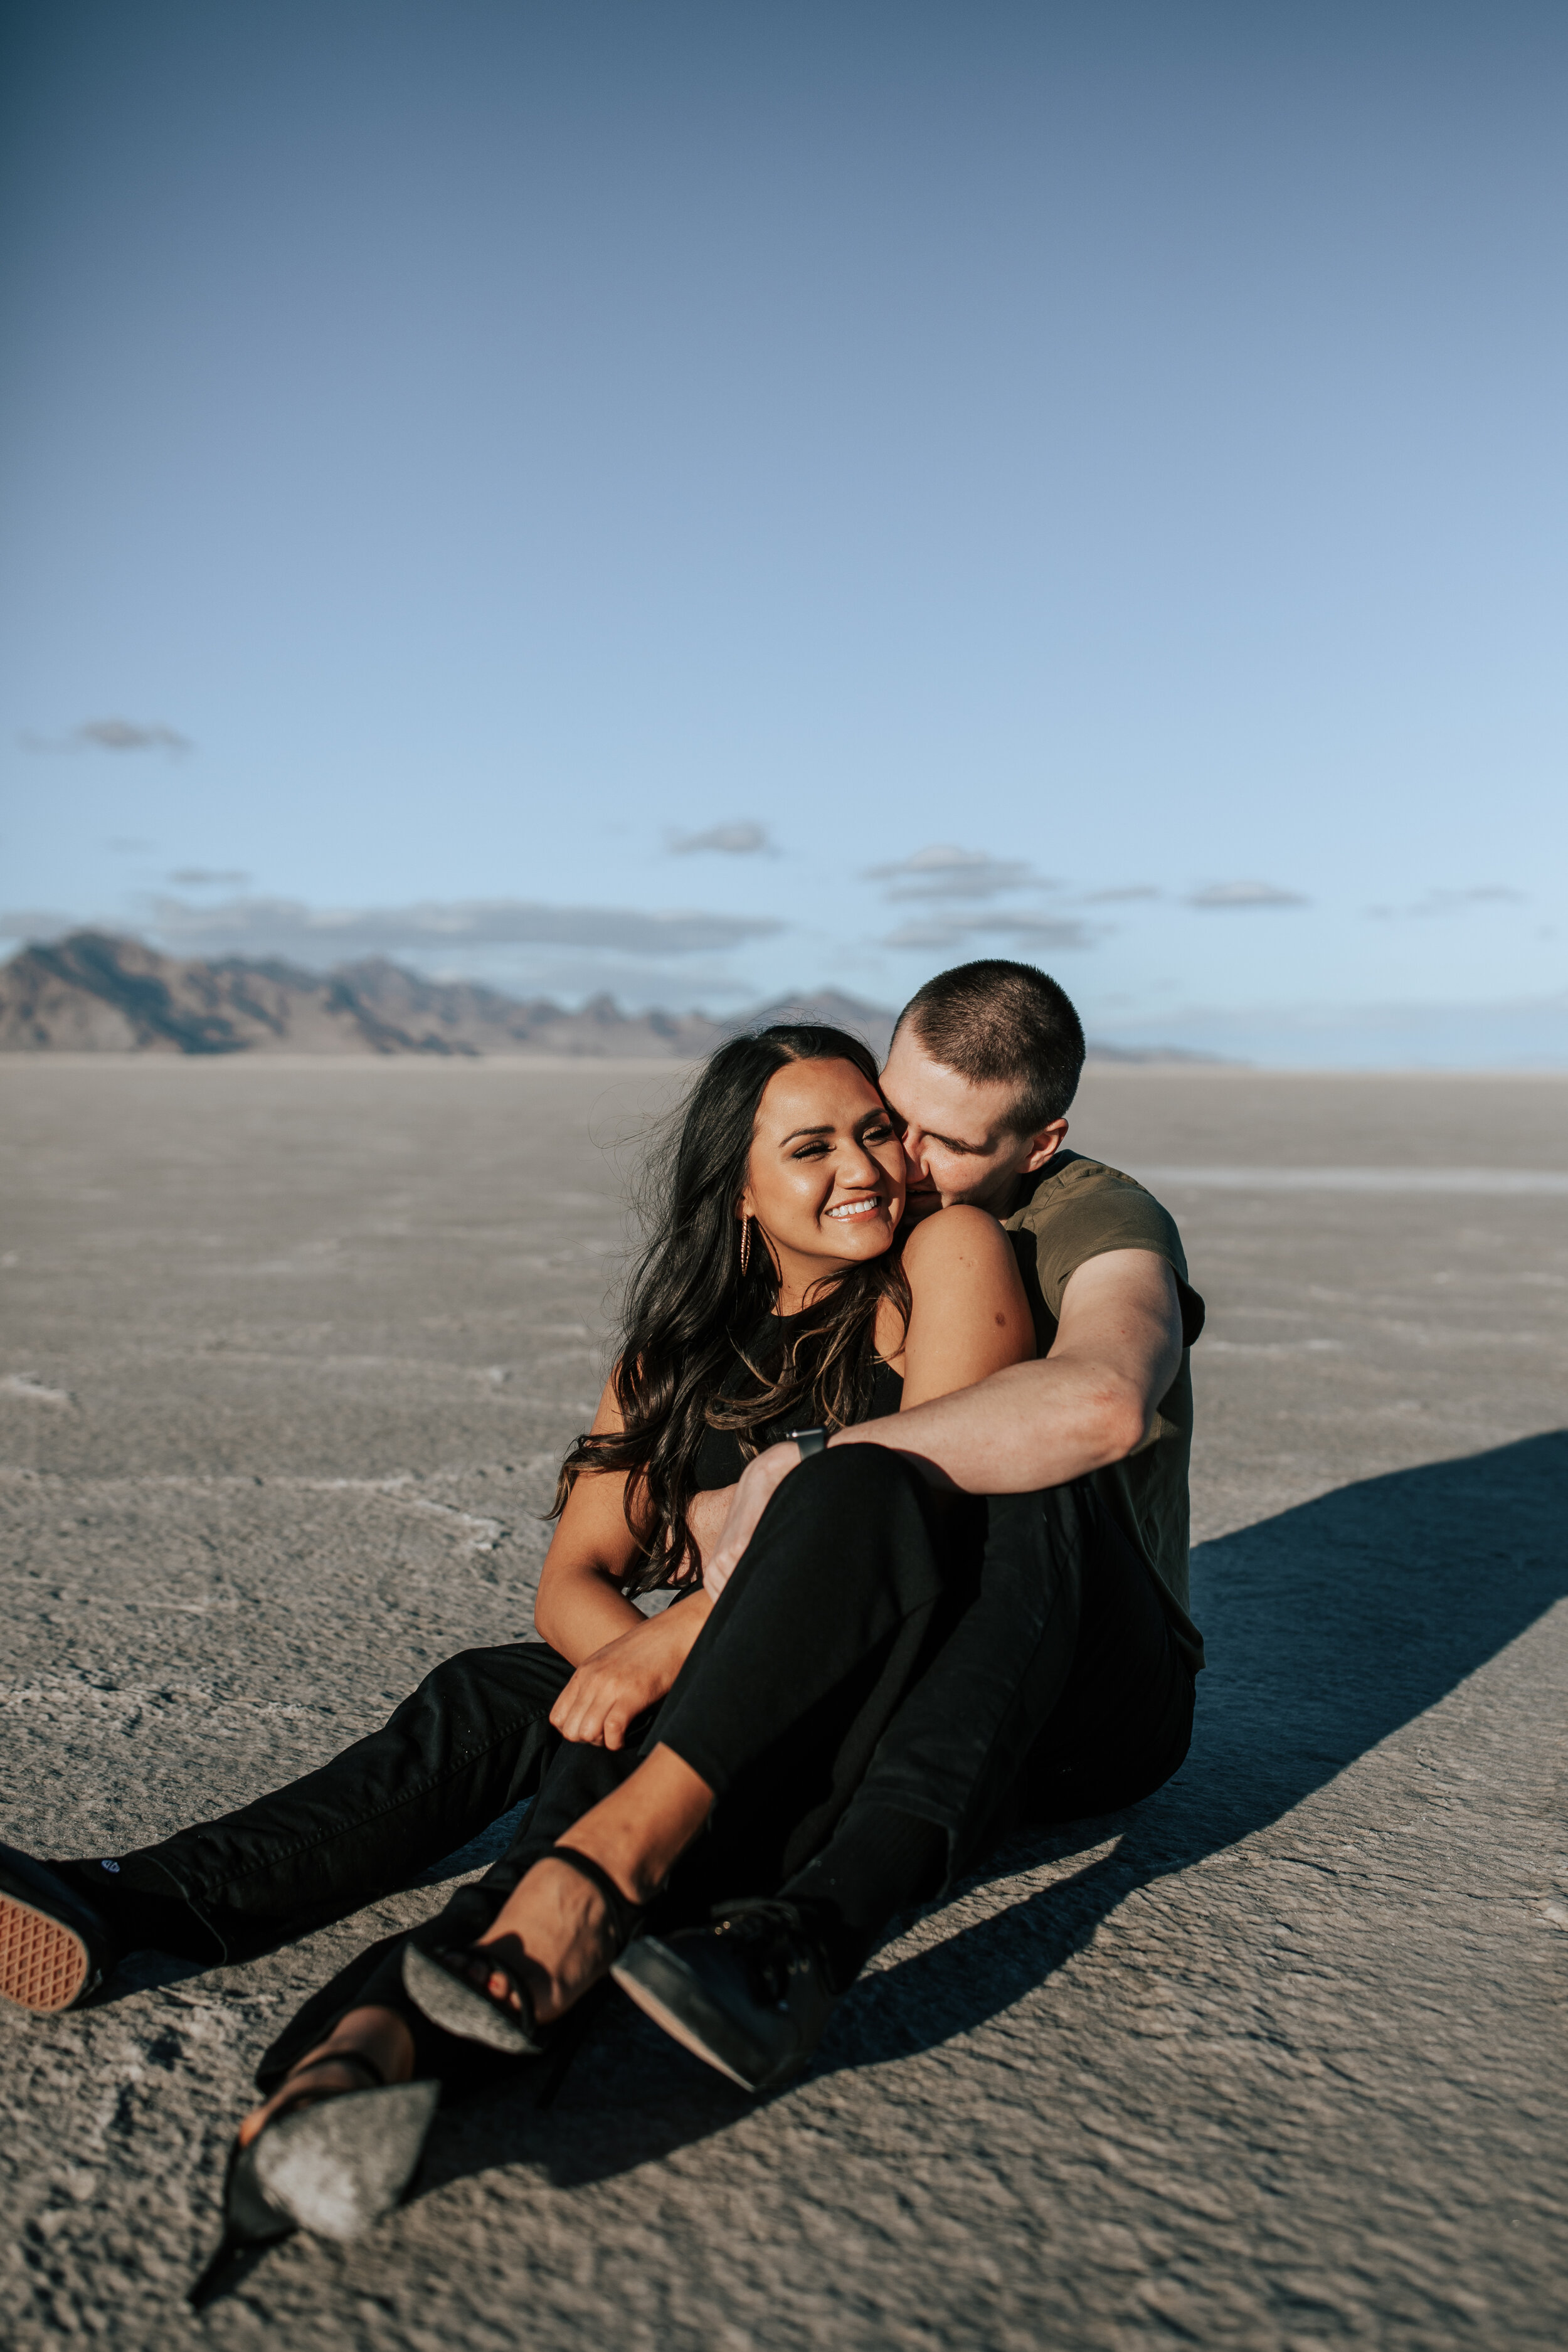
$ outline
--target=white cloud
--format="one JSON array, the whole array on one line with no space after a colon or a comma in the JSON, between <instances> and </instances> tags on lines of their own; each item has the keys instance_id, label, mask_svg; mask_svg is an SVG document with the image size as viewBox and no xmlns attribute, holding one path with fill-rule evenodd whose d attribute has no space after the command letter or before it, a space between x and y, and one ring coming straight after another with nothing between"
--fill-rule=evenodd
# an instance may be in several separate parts
<instances>
[{"instance_id":1,"label":"white cloud","mask_svg":"<svg viewBox=\"0 0 1568 2352\"><path fill-rule=\"evenodd\" d=\"M908 920L879 944L894 950L954 953L983 933L1006 936L1017 946L1036 950L1087 949L1096 942L1092 929L1076 919L1021 910L1012 913L981 915L957 911L951 915L938 913Z\"/></svg>"},{"instance_id":2,"label":"white cloud","mask_svg":"<svg viewBox=\"0 0 1568 2352\"><path fill-rule=\"evenodd\" d=\"M233 870L216 870L195 867L185 867L173 872L167 878L174 885L184 887L241 887L251 878L247 872Z\"/></svg>"},{"instance_id":3,"label":"white cloud","mask_svg":"<svg viewBox=\"0 0 1568 2352\"><path fill-rule=\"evenodd\" d=\"M900 925L894 932L883 936L879 945L896 950L927 950L943 954L955 950L968 935L967 928L957 923L933 919L910 920Z\"/></svg>"},{"instance_id":4,"label":"white cloud","mask_svg":"<svg viewBox=\"0 0 1568 2352\"><path fill-rule=\"evenodd\" d=\"M20 740L24 749L35 752L72 752L93 750L119 752L157 750L175 757L195 749L189 738L165 724L135 722L120 718L107 718L83 723L62 738L45 738L26 733Z\"/></svg>"},{"instance_id":5,"label":"white cloud","mask_svg":"<svg viewBox=\"0 0 1568 2352\"><path fill-rule=\"evenodd\" d=\"M700 832L690 834L671 833L668 845L671 854L683 855L714 853L739 856L770 853L772 846L765 828L755 821L747 820L717 824Z\"/></svg>"},{"instance_id":6,"label":"white cloud","mask_svg":"<svg viewBox=\"0 0 1568 2352\"><path fill-rule=\"evenodd\" d=\"M976 929L1007 934L1017 940L1030 942L1041 947L1086 948L1095 944L1098 934L1093 928L1074 918L1020 910L1014 913L985 918L973 925Z\"/></svg>"},{"instance_id":7,"label":"white cloud","mask_svg":"<svg viewBox=\"0 0 1568 2352\"><path fill-rule=\"evenodd\" d=\"M932 845L898 861L868 868L861 878L889 883L886 898L894 901L930 899L987 899L1005 891L1027 887L1049 888L1057 886L1036 876L1026 861L998 859L984 852L967 850L953 845Z\"/></svg>"},{"instance_id":8,"label":"white cloud","mask_svg":"<svg viewBox=\"0 0 1568 2352\"><path fill-rule=\"evenodd\" d=\"M510 899L421 902L399 908L321 910L294 900L253 897L204 906L159 896L149 902L147 919L161 941L184 954L285 954L316 965L369 954L432 956L450 948L523 945L608 950L638 958L679 957L732 948L748 940L775 934L785 927L776 919L685 911L673 912L559 906Z\"/></svg>"},{"instance_id":9,"label":"white cloud","mask_svg":"<svg viewBox=\"0 0 1568 2352\"><path fill-rule=\"evenodd\" d=\"M1213 883L1190 894L1185 902L1190 907L1205 910L1297 907L1310 903L1302 895L1266 882L1251 880Z\"/></svg>"},{"instance_id":10,"label":"white cloud","mask_svg":"<svg viewBox=\"0 0 1568 2352\"><path fill-rule=\"evenodd\" d=\"M1084 904L1100 904L1151 900L1160 898L1163 894L1155 887L1144 885L1104 888L1086 894Z\"/></svg>"}]
</instances>

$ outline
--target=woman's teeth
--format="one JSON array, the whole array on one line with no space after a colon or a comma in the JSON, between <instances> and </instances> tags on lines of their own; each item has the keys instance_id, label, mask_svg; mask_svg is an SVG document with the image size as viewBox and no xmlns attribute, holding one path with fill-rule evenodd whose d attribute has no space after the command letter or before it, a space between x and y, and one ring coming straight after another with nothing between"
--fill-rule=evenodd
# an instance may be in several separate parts
<instances>
[{"instance_id":1,"label":"woman's teeth","mask_svg":"<svg viewBox=\"0 0 1568 2352\"><path fill-rule=\"evenodd\" d=\"M870 1196L869 1198L845 1202L828 1210L826 1213L828 1218L840 1221L857 1219L879 1213L883 1206L879 1196Z\"/></svg>"}]
</instances>

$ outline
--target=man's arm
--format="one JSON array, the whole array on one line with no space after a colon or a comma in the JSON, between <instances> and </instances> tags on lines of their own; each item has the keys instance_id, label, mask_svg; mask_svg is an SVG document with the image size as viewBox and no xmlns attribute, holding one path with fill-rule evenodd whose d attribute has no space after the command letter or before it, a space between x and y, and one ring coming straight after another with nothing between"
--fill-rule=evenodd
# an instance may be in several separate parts
<instances>
[{"instance_id":1,"label":"man's arm","mask_svg":"<svg viewBox=\"0 0 1568 2352\"><path fill-rule=\"evenodd\" d=\"M1174 1276L1166 1260L1147 1250L1127 1249L1092 1257L1076 1271L1066 1286L1056 1339L1046 1358L1010 1367L974 1385L885 1420L859 1423L835 1434L834 1446L872 1442L913 1455L942 1483L972 1493L1030 1492L1068 1482L1133 1454L1151 1435L1157 1406L1176 1376L1182 1355L1182 1322Z\"/></svg>"},{"instance_id":2,"label":"man's arm","mask_svg":"<svg viewBox=\"0 0 1568 2352\"><path fill-rule=\"evenodd\" d=\"M1072 1275L1065 1290L1057 1336L1047 1358L1009 1367L975 1384L890 1417L861 1423L834 1433L833 1447L871 1443L906 1454L933 1485L975 1493L1026 1493L1068 1482L1133 1454L1152 1434L1158 1402L1176 1377L1184 1346L1175 1276L1167 1262L1152 1252L1129 1248L1089 1259ZM716 1597L737 1564L772 1494L798 1461L798 1449L787 1443L766 1450L750 1465L738 1486L724 1534L705 1565L704 1587Z\"/></svg>"}]
</instances>

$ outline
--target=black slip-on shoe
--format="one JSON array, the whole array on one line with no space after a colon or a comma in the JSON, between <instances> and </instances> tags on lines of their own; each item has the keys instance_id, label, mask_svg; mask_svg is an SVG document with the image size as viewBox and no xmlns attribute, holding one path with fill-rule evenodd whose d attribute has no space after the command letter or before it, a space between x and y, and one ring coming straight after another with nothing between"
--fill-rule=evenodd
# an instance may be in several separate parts
<instances>
[{"instance_id":1,"label":"black slip-on shoe","mask_svg":"<svg viewBox=\"0 0 1568 2352\"><path fill-rule=\"evenodd\" d=\"M37 1858L0 1843L0 1996L37 2013L57 2013L70 2009L96 1990L112 1970L120 1956L106 1919L65 1877Z\"/></svg>"},{"instance_id":2,"label":"black slip-on shoe","mask_svg":"<svg viewBox=\"0 0 1568 2352\"><path fill-rule=\"evenodd\" d=\"M616 1963L611 1973L625 1992L674 2039L744 2089L756 2092L782 2083L808 2063L836 2003L824 1957L793 1903L770 1897L719 1906L708 1927L679 1930L665 1937L644 1934Z\"/></svg>"}]
</instances>

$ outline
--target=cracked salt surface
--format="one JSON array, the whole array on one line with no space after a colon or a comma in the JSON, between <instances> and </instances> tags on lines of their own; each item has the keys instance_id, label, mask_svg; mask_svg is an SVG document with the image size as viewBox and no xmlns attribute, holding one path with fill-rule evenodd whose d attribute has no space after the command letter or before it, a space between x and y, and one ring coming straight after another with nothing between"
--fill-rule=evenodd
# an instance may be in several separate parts
<instances>
[{"instance_id":1,"label":"cracked salt surface","mask_svg":"<svg viewBox=\"0 0 1568 2352\"><path fill-rule=\"evenodd\" d=\"M104 2005L56 2021L0 2019L0 2338L26 2352L95 2337L127 2352L270 2340L304 2352L544 2352L974 2347L974 2352L1140 2352L1170 2346L1556 2348L1568 2336L1563 1992L1568 1905L1560 1726L1568 1713L1568 1235L1550 1194L1504 1189L1486 1202L1404 1182L1364 1190L1196 1187L1176 1201L1211 1335L1197 1350L1194 1610L1211 1645L1192 1758L1169 1788L1136 1811L1018 1845L879 1952L802 2084L751 2105L614 2000L547 2112L511 2080L439 2117L416 2197L359 2246L284 2245L201 2323L180 2296L214 2237L224 2152L257 2056L306 1990L499 1852L507 1824L366 1913L247 1966L211 1970L142 1954ZM78 1398L68 1412L0 1385L0 1597L5 1659L0 1832L54 1853L117 1853L309 1768L373 1725L443 1654L525 1634L557 1456L586 1374L555 1341L599 1343L607 1273L625 1244L610 1174L587 1138L608 1088L597 1072L365 1070L338 1104L316 1070L124 1068L8 1072L17 1269L5 1275L11 1360ZM1446 1083L1093 1073L1073 1114L1073 1143L1133 1170L1306 1168L1322 1134L1357 1165L1441 1164L1452 1108ZM1562 1087L1500 1080L1487 1087L1488 1147L1545 1171L1562 1136ZM245 1265L288 1261L326 1226L344 1236L329 1283L276 1286L262 1318ZM408 1231L369 1271L339 1271L394 1214ZM221 1229L235 1265L195 1267L185 1236Z\"/></svg>"}]
</instances>

